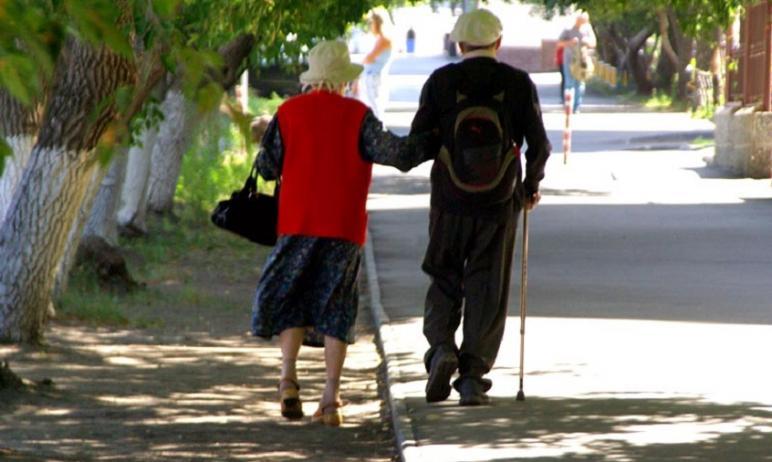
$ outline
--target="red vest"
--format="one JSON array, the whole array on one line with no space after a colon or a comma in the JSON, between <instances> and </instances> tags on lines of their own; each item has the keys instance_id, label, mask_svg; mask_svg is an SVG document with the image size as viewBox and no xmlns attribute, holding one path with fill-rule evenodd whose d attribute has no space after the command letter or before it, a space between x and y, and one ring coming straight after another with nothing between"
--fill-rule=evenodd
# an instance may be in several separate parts
<instances>
[{"instance_id":1,"label":"red vest","mask_svg":"<svg viewBox=\"0 0 772 462\"><path fill-rule=\"evenodd\" d=\"M279 235L298 235L346 239L360 245L364 245L367 225L366 202L371 178L372 164L362 160L359 147L360 129L367 107L359 101L328 92L316 91L289 99L278 108L279 125L284 152L279 207L278 231Z\"/></svg>"}]
</instances>

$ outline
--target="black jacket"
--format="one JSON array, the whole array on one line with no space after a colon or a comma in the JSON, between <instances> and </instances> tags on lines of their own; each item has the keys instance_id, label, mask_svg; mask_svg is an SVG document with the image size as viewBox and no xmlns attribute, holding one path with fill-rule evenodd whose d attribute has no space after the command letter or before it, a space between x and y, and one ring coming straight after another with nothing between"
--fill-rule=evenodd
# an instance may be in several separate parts
<instances>
[{"instance_id":1,"label":"black jacket","mask_svg":"<svg viewBox=\"0 0 772 462\"><path fill-rule=\"evenodd\" d=\"M452 137L453 113L458 91L467 92L470 85L480 88L490 88L503 89L505 106L509 108L512 141L520 147L527 141L525 181L522 180L522 168L519 162L515 162L513 196L520 206L524 194L530 195L537 191L544 176L544 168L551 149L542 121L540 106L535 86L526 72L512 67L488 57L467 58L461 62L447 65L433 72L423 88L419 107L411 127L411 134L439 129L442 140ZM437 208L466 215L482 215L497 214L511 209L511 202L482 207L477 204L461 204L449 189L445 169L435 162L431 173L432 184L431 205Z\"/></svg>"}]
</instances>

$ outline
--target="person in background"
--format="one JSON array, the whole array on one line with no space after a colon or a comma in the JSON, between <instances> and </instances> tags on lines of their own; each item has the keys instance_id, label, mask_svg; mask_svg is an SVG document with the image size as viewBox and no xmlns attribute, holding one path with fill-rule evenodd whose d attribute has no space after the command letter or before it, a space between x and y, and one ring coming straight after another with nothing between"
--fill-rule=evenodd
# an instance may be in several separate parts
<instances>
[{"instance_id":1,"label":"person in background","mask_svg":"<svg viewBox=\"0 0 772 462\"><path fill-rule=\"evenodd\" d=\"M561 79L560 84L560 93L559 97L561 102L561 105L565 104L565 77L563 67L564 48L559 41L556 46L555 53L555 62L559 70Z\"/></svg>"},{"instance_id":2,"label":"person in background","mask_svg":"<svg viewBox=\"0 0 772 462\"><path fill-rule=\"evenodd\" d=\"M562 74L565 80L564 92L573 90L573 112L578 113L582 102L585 89L585 83L571 74L571 65L574 53L579 52L579 47L584 47L595 48L597 43L589 18L589 14L585 12L580 12L576 17L573 27L564 30L559 37L558 46L563 48Z\"/></svg>"},{"instance_id":3,"label":"person in background","mask_svg":"<svg viewBox=\"0 0 772 462\"><path fill-rule=\"evenodd\" d=\"M384 35L383 26L384 20L380 15L373 13L369 19L370 30L376 39L372 50L367 54L363 60L364 68L364 80L366 95L366 101L377 117L381 118L384 107L384 99L381 94L381 89L383 81L383 73L391 56L392 48L391 40Z\"/></svg>"},{"instance_id":4,"label":"person in background","mask_svg":"<svg viewBox=\"0 0 772 462\"><path fill-rule=\"evenodd\" d=\"M406 171L425 160L423 153L436 149L436 136L430 133L399 137L383 129L383 125L362 102L342 96L346 86L360 75L363 66L351 63L346 44L336 41L325 41L316 45L308 54L309 69L299 76L305 92L284 102L266 128L256 162L257 171L265 180L279 180L278 240L264 266L256 291L253 308L252 333L266 339L278 334L282 357L281 375L278 388L282 416L291 419L303 418L303 413L296 362L302 343L325 347L326 380L324 391L312 420L337 427L342 423L340 388L342 369L348 344L353 342L353 331L358 309L358 276L367 223L366 204L373 162L393 166ZM321 345L303 340L321 338Z\"/></svg>"},{"instance_id":5,"label":"person in background","mask_svg":"<svg viewBox=\"0 0 772 462\"><path fill-rule=\"evenodd\" d=\"M450 37L461 49L463 61L444 66L433 72L422 89L418 110L412 123L411 134L438 130L442 143L432 167L429 227L429 240L422 268L431 278L425 304L423 332L430 346L424 357L428 378L425 390L428 403L446 400L451 392L450 380L457 368L460 376L452 383L460 396L459 405L478 405L487 403L491 381L484 377L494 365L505 327L513 250L519 213L523 207L531 209L540 201L539 186L551 148L543 125L536 87L527 73L498 61L495 54L502 40L502 24L495 15L483 8L463 14L458 18ZM525 141L527 145L524 180L520 149ZM463 342L457 346L455 335L463 319Z\"/></svg>"}]
</instances>

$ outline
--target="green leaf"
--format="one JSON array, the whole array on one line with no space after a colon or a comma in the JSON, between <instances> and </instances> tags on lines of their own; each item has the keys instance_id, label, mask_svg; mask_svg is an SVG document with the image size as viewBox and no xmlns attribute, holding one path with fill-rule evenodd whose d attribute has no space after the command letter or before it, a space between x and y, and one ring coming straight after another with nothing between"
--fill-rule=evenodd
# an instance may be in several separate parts
<instances>
[{"instance_id":1,"label":"green leaf","mask_svg":"<svg viewBox=\"0 0 772 462\"><path fill-rule=\"evenodd\" d=\"M10 94L26 105L31 104L31 96L28 88L27 87L27 80L23 78L19 71L19 67L15 64L19 61L15 62L9 62L12 60L0 59L0 85L8 90Z\"/></svg>"},{"instance_id":2,"label":"green leaf","mask_svg":"<svg viewBox=\"0 0 772 462\"><path fill-rule=\"evenodd\" d=\"M210 82L199 89L195 97L195 101L200 112L208 112L215 109L220 102L224 93L222 88L218 83Z\"/></svg>"},{"instance_id":3,"label":"green leaf","mask_svg":"<svg viewBox=\"0 0 772 462\"><path fill-rule=\"evenodd\" d=\"M163 18L170 18L174 16L177 10L179 4L179 0L153 0L152 3L153 8L157 15Z\"/></svg>"},{"instance_id":4,"label":"green leaf","mask_svg":"<svg viewBox=\"0 0 772 462\"><path fill-rule=\"evenodd\" d=\"M128 109L132 102L134 95L134 87L130 85L121 85L116 91L115 98L116 110L120 113L124 113Z\"/></svg>"},{"instance_id":5,"label":"green leaf","mask_svg":"<svg viewBox=\"0 0 772 462\"><path fill-rule=\"evenodd\" d=\"M0 175L1 177L4 169L5 161L5 157L13 157L13 151L12 149L5 140L4 137L0 137Z\"/></svg>"}]
</instances>

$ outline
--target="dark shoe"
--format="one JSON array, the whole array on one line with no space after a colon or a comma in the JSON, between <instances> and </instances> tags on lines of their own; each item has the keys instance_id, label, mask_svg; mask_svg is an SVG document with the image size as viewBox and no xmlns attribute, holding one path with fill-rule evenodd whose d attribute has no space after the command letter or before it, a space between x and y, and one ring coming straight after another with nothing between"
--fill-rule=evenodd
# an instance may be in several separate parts
<instances>
[{"instance_id":1,"label":"dark shoe","mask_svg":"<svg viewBox=\"0 0 772 462\"><path fill-rule=\"evenodd\" d=\"M486 392L490 389L491 384L490 380L473 377L465 377L455 381L454 386L460 394L459 406L473 406L487 404L491 401L490 400Z\"/></svg>"},{"instance_id":2,"label":"dark shoe","mask_svg":"<svg viewBox=\"0 0 772 462\"><path fill-rule=\"evenodd\" d=\"M458 359L454 352L438 350L434 354L430 364L430 370L425 391L426 393L426 401L430 403L442 401L448 398L451 391L450 380L453 374L458 369Z\"/></svg>"}]
</instances>

